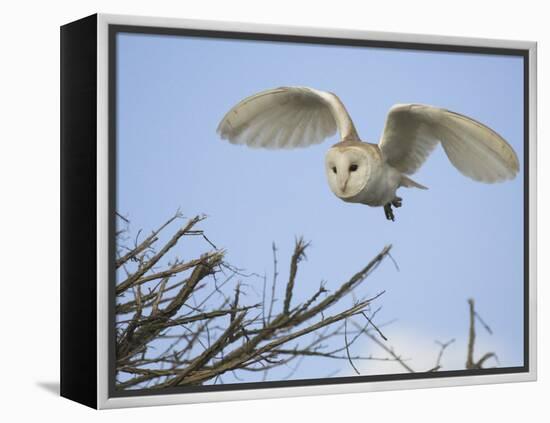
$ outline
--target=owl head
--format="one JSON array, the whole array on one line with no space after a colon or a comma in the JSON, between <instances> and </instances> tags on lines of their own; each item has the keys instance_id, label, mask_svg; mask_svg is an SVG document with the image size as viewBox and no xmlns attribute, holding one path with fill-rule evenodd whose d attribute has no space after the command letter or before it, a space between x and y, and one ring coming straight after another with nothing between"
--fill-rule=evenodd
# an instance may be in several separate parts
<instances>
[{"instance_id":1,"label":"owl head","mask_svg":"<svg viewBox=\"0 0 550 423\"><path fill-rule=\"evenodd\" d=\"M330 189L336 196L342 199L348 199L360 193L365 187L368 180L370 167L369 164L369 155L365 149L358 146L343 146L337 145L328 150L325 159L325 169Z\"/></svg>"}]
</instances>

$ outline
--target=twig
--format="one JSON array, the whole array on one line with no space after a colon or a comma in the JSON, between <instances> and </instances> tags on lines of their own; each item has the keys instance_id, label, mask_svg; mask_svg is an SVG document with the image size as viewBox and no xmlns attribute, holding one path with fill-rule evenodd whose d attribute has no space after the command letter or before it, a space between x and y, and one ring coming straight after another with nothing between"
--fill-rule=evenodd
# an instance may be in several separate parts
<instances>
[{"instance_id":1,"label":"twig","mask_svg":"<svg viewBox=\"0 0 550 423\"><path fill-rule=\"evenodd\" d=\"M386 342L388 339L381 331L372 321L366 314L366 313L362 311L360 314L362 314L368 322L376 331ZM383 294L386 291L382 291Z\"/></svg>"},{"instance_id":2,"label":"twig","mask_svg":"<svg viewBox=\"0 0 550 423\"><path fill-rule=\"evenodd\" d=\"M360 375L361 374L354 364L349 351L349 345L347 335L347 319L344 319L344 339L346 352L347 358L351 366L354 370L356 374Z\"/></svg>"},{"instance_id":3,"label":"twig","mask_svg":"<svg viewBox=\"0 0 550 423\"><path fill-rule=\"evenodd\" d=\"M267 321L270 322L271 320L274 302L275 302L275 296L276 284L278 275L277 264L278 263L277 258L277 251L275 243L273 241L272 245L273 263L273 275L272 282L271 297Z\"/></svg>"},{"instance_id":4,"label":"twig","mask_svg":"<svg viewBox=\"0 0 550 423\"><path fill-rule=\"evenodd\" d=\"M455 339L451 339L445 343L439 342L441 341L436 341L436 343L440 345L440 350L439 350L435 366L429 370L427 371L429 372L433 372L437 371L442 367L441 364L441 360L444 352L448 346L455 342Z\"/></svg>"},{"instance_id":5,"label":"twig","mask_svg":"<svg viewBox=\"0 0 550 423\"><path fill-rule=\"evenodd\" d=\"M290 308L290 304L292 296L299 263L305 256L304 252L308 245L308 244L304 242L302 238L299 238L296 242L294 251L293 255L291 259L289 279L287 284L284 305L284 313L288 314Z\"/></svg>"}]
</instances>

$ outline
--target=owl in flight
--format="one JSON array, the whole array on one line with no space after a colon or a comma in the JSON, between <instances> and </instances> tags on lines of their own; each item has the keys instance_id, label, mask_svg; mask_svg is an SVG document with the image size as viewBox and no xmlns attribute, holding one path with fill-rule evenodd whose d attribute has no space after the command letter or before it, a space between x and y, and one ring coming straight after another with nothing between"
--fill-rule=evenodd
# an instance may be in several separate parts
<instances>
[{"instance_id":1,"label":"owl in flight","mask_svg":"<svg viewBox=\"0 0 550 423\"><path fill-rule=\"evenodd\" d=\"M449 161L464 175L479 182L492 183L514 178L519 169L518 158L511 146L498 134L486 126L468 117L448 110L420 104L396 104L389 110L382 135L378 144L367 143L361 140L343 103L335 94L306 87L282 87L261 92L244 99L233 107L224 117L217 128L219 135L233 144L245 144L250 147L272 149L287 149L298 148L320 143L339 131L340 141L329 149L325 158L325 171L331 191L343 201L364 204L375 207L383 207L387 220L395 220L392 207L401 207L402 199L395 194L399 187L428 189L408 177L417 171L440 141Z\"/></svg>"}]
</instances>

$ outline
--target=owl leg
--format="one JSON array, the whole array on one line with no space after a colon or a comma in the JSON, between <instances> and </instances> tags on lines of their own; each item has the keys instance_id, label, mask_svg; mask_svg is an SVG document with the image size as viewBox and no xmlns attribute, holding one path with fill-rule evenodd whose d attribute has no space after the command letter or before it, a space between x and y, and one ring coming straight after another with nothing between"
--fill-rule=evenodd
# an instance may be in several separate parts
<instances>
[{"instance_id":1,"label":"owl leg","mask_svg":"<svg viewBox=\"0 0 550 423\"><path fill-rule=\"evenodd\" d=\"M388 220L394 221L395 219L395 217L392 208L392 204L390 203L386 203L388 204L384 205L384 210L387 221Z\"/></svg>"},{"instance_id":2,"label":"owl leg","mask_svg":"<svg viewBox=\"0 0 550 423\"><path fill-rule=\"evenodd\" d=\"M402 206L402 198L396 196L391 202L392 203L388 203L384 206L384 210L385 214L387 220L395 221L395 217L393 211L392 206L398 208Z\"/></svg>"}]
</instances>

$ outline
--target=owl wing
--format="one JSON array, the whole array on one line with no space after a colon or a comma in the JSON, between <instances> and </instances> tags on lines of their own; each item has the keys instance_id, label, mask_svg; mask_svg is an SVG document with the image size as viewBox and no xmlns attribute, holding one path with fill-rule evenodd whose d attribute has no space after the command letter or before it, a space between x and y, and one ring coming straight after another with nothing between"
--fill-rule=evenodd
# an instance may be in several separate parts
<instances>
[{"instance_id":1,"label":"owl wing","mask_svg":"<svg viewBox=\"0 0 550 423\"><path fill-rule=\"evenodd\" d=\"M233 107L221 121L217 129L218 135L234 144L245 144L250 147L274 149L287 149L303 147L319 143L331 136L338 130L342 139L352 139L358 137L352 121L340 99L334 94L305 87L282 87L261 92L246 98Z\"/></svg>"},{"instance_id":2,"label":"owl wing","mask_svg":"<svg viewBox=\"0 0 550 423\"><path fill-rule=\"evenodd\" d=\"M386 161L392 166L406 174L411 174L417 171L440 141L451 163L463 174L477 181L491 183L514 178L519 170L518 158L512 147L499 135L488 127L466 116L446 110L426 105L416 104L394 105L389 111L379 146Z\"/></svg>"}]
</instances>

